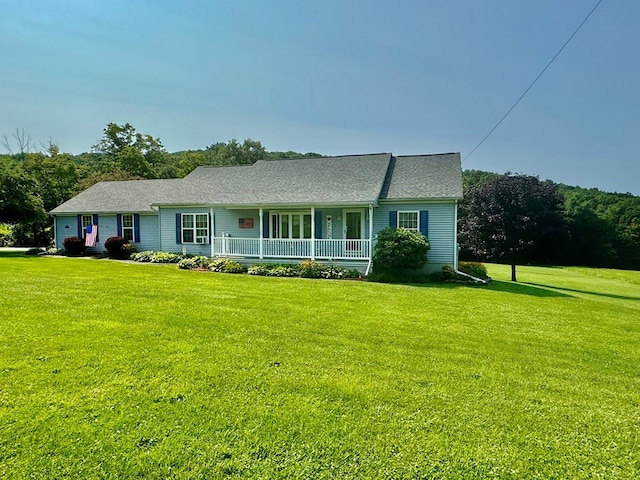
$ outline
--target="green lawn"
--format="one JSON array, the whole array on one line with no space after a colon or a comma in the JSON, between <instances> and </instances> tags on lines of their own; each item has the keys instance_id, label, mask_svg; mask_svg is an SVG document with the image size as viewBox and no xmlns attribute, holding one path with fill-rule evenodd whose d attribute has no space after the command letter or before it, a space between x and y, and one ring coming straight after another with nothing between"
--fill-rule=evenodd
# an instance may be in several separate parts
<instances>
[{"instance_id":1,"label":"green lawn","mask_svg":"<svg viewBox=\"0 0 640 480\"><path fill-rule=\"evenodd\" d=\"M518 267L519 284L510 283L508 266L489 265L489 273L497 280L490 288L443 285L388 285L363 282L253 277L178 270L174 265L129 264L103 260L32 257L2 253L0 265L0 478L327 478L638 478L640 470L640 272L567 268Z\"/></svg>"}]
</instances>

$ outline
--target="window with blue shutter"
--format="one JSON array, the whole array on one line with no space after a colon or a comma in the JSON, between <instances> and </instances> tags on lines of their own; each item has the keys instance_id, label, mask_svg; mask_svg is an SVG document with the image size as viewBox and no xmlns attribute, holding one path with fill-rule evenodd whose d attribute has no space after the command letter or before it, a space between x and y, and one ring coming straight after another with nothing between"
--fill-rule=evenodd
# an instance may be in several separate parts
<instances>
[{"instance_id":1,"label":"window with blue shutter","mask_svg":"<svg viewBox=\"0 0 640 480\"><path fill-rule=\"evenodd\" d=\"M428 211L426 210L421 210L420 213L420 232L426 237L428 237Z\"/></svg>"},{"instance_id":2,"label":"window with blue shutter","mask_svg":"<svg viewBox=\"0 0 640 480\"><path fill-rule=\"evenodd\" d=\"M322 231L323 219L322 212L320 211L316 211L315 214L315 238L318 239L322 239Z\"/></svg>"},{"instance_id":3,"label":"window with blue shutter","mask_svg":"<svg viewBox=\"0 0 640 480\"><path fill-rule=\"evenodd\" d=\"M181 238L181 214L177 212L176 217L176 241L177 245L182 243Z\"/></svg>"},{"instance_id":4,"label":"window with blue shutter","mask_svg":"<svg viewBox=\"0 0 640 480\"><path fill-rule=\"evenodd\" d=\"M93 214L92 219L93 225L98 226L98 214ZM100 240L99 239L99 234L100 232L98 228L96 235L96 241Z\"/></svg>"},{"instance_id":5,"label":"window with blue shutter","mask_svg":"<svg viewBox=\"0 0 640 480\"><path fill-rule=\"evenodd\" d=\"M389 226L392 227L397 227L397 211L390 211L389 214Z\"/></svg>"},{"instance_id":6,"label":"window with blue shutter","mask_svg":"<svg viewBox=\"0 0 640 480\"><path fill-rule=\"evenodd\" d=\"M262 228L263 226L263 233L262 231L263 238L269 238L269 223L270 219L269 212L264 210L263 215L263 223Z\"/></svg>"},{"instance_id":7,"label":"window with blue shutter","mask_svg":"<svg viewBox=\"0 0 640 480\"><path fill-rule=\"evenodd\" d=\"M140 215L138 214L134 214L134 242L140 242Z\"/></svg>"},{"instance_id":8,"label":"window with blue shutter","mask_svg":"<svg viewBox=\"0 0 640 480\"><path fill-rule=\"evenodd\" d=\"M121 237L123 236L122 231L122 214L118 214L116 215L117 227L117 236Z\"/></svg>"}]
</instances>

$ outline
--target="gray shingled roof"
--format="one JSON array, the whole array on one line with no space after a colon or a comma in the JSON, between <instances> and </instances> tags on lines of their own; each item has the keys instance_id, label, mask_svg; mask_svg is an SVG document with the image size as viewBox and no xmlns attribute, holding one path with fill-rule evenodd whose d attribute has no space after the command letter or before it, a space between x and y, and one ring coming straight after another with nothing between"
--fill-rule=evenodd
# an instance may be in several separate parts
<instances>
[{"instance_id":1,"label":"gray shingled roof","mask_svg":"<svg viewBox=\"0 0 640 480\"><path fill-rule=\"evenodd\" d=\"M399 156L392 159L388 176L379 200L406 200L429 199L462 199L462 175L460 153L443 154L412 156Z\"/></svg>"},{"instance_id":2,"label":"gray shingled roof","mask_svg":"<svg viewBox=\"0 0 640 480\"><path fill-rule=\"evenodd\" d=\"M243 206L372 204L379 200L428 199L462 199L462 181L460 155L456 153L435 155L393 157L390 153L364 155L278 160L261 160L252 165L219 167L198 167L184 179L146 180L98 183L53 210L51 214L76 213L151 212L154 205L181 205L190 204Z\"/></svg>"},{"instance_id":3,"label":"gray shingled roof","mask_svg":"<svg viewBox=\"0 0 640 480\"><path fill-rule=\"evenodd\" d=\"M53 214L78 213L113 213L136 212L151 212L153 203L173 195L174 190L181 191L184 179L161 179L159 180L139 180L121 181L99 182L49 212Z\"/></svg>"},{"instance_id":4,"label":"gray shingled roof","mask_svg":"<svg viewBox=\"0 0 640 480\"><path fill-rule=\"evenodd\" d=\"M391 154L382 154L278 160L261 160L248 167L198 167L186 180L192 181L195 188L202 193L193 199L207 199L211 204L237 205L341 204L372 203L377 200L386 176Z\"/></svg>"}]
</instances>

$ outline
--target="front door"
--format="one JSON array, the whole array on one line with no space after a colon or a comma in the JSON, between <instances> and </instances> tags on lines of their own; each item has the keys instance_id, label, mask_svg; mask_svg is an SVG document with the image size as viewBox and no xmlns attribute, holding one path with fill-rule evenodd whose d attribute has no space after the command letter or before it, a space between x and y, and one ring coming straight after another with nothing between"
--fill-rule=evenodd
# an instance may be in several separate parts
<instances>
[{"instance_id":1,"label":"front door","mask_svg":"<svg viewBox=\"0 0 640 480\"><path fill-rule=\"evenodd\" d=\"M351 240L362 240L364 235L364 210L344 210L344 237L347 241L346 246L347 251L361 250L361 242L357 241L348 241Z\"/></svg>"}]
</instances>

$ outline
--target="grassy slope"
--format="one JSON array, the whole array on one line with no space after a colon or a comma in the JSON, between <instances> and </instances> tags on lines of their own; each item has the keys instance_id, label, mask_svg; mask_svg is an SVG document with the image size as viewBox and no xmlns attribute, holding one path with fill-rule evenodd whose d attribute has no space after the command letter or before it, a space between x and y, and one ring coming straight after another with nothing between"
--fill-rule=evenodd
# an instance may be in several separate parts
<instances>
[{"instance_id":1,"label":"grassy slope","mask_svg":"<svg viewBox=\"0 0 640 480\"><path fill-rule=\"evenodd\" d=\"M203 478L485 478L489 477L544 478L634 478L640 470L637 454L640 425L640 273L604 270L519 268L519 285L506 282L509 267L491 266L490 272L498 281L489 288L445 286L398 286L367 283L250 277L183 271L171 266L123 264L104 260L4 257L0 260L0 476L8 478L108 478L141 477Z\"/></svg>"}]
</instances>

